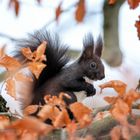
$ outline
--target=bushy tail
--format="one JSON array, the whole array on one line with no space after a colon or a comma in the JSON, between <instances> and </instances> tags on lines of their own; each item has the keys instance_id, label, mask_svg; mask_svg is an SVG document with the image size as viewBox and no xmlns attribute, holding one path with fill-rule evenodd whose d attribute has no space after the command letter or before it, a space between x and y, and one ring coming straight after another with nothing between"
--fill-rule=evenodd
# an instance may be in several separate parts
<instances>
[{"instance_id":1,"label":"bushy tail","mask_svg":"<svg viewBox=\"0 0 140 140\"><path fill-rule=\"evenodd\" d=\"M60 72L61 69L68 63L69 59L68 52L67 54L68 47L65 45L61 44L61 43L57 34L55 34L51 35L49 32L44 29L40 29L42 30L37 31L33 34L29 34L29 38L28 39L24 39L17 42L17 46L20 47L29 47L32 51L36 50L37 47L44 41L48 42L47 43L46 51L45 52L47 59L47 60L48 61L44 62L47 66L42 72L40 75L39 79L37 81L35 88L37 88L39 87L49 79L51 78ZM20 58L21 53L18 53L18 54Z\"/></svg>"}]
</instances>

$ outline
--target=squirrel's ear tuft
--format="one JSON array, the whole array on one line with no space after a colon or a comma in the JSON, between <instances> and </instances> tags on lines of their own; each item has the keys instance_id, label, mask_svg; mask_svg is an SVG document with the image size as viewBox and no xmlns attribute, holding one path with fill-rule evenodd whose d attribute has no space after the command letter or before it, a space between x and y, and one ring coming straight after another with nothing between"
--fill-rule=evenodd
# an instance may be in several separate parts
<instances>
[{"instance_id":1,"label":"squirrel's ear tuft","mask_svg":"<svg viewBox=\"0 0 140 140\"><path fill-rule=\"evenodd\" d=\"M100 35L97 40L97 42L95 48L95 54L100 57L101 57L102 53L103 43L102 37Z\"/></svg>"},{"instance_id":2,"label":"squirrel's ear tuft","mask_svg":"<svg viewBox=\"0 0 140 140\"><path fill-rule=\"evenodd\" d=\"M94 45L94 41L93 37L91 33L90 33L86 35L83 41L83 46L84 48L80 58L80 60L85 60L89 59L93 57Z\"/></svg>"}]
</instances>

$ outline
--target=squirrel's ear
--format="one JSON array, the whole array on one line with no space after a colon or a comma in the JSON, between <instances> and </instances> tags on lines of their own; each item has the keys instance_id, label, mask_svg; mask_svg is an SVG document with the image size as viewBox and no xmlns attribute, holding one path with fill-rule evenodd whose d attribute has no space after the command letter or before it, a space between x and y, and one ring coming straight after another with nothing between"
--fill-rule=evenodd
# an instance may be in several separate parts
<instances>
[{"instance_id":1,"label":"squirrel's ear","mask_svg":"<svg viewBox=\"0 0 140 140\"><path fill-rule=\"evenodd\" d=\"M103 43L102 37L100 35L97 40L97 42L95 48L95 54L100 57L101 57L102 53Z\"/></svg>"},{"instance_id":2,"label":"squirrel's ear","mask_svg":"<svg viewBox=\"0 0 140 140\"><path fill-rule=\"evenodd\" d=\"M91 33L87 34L89 35L86 35L83 41L83 46L84 48L82 53L80 57L80 62L82 60L86 60L92 58L93 57L94 45L94 41L93 37Z\"/></svg>"}]
</instances>

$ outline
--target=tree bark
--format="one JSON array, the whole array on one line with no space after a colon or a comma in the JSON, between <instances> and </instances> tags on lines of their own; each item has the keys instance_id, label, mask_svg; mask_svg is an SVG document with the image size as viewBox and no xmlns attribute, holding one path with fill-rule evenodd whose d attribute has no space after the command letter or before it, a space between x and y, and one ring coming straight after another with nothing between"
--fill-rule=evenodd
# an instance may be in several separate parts
<instances>
[{"instance_id":1,"label":"tree bark","mask_svg":"<svg viewBox=\"0 0 140 140\"><path fill-rule=\"evenodd\" d=\"M114 66L119 66L122 62L122 53L119 47L119 41L118 24L119 21L118 18L120 8L124 1L125 0L119 0L113 5L109 5L107 0L105 0L103 9L104 17L104 28L103 26L104 32L104 41L105 47L103 53L103 57L106 62L111 66L116 67Z\"/></svg>"}]
</instances>

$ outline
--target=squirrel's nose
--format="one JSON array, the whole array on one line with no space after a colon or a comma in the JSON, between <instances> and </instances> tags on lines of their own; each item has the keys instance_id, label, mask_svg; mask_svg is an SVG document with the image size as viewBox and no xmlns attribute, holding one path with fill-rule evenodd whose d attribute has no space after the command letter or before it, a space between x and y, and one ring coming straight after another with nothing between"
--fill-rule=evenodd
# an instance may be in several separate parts
<instances>
[{"instance_id":1,"label":"squirrel's nose","mask_svg":"<svg viewBox=\"0 0 140 140\"><path fill-rule=\"evenodd\" d=\"M99 80L101 80L105 78L105 75L103 74L101 74Z\"/></svg>"}]
</instances>

